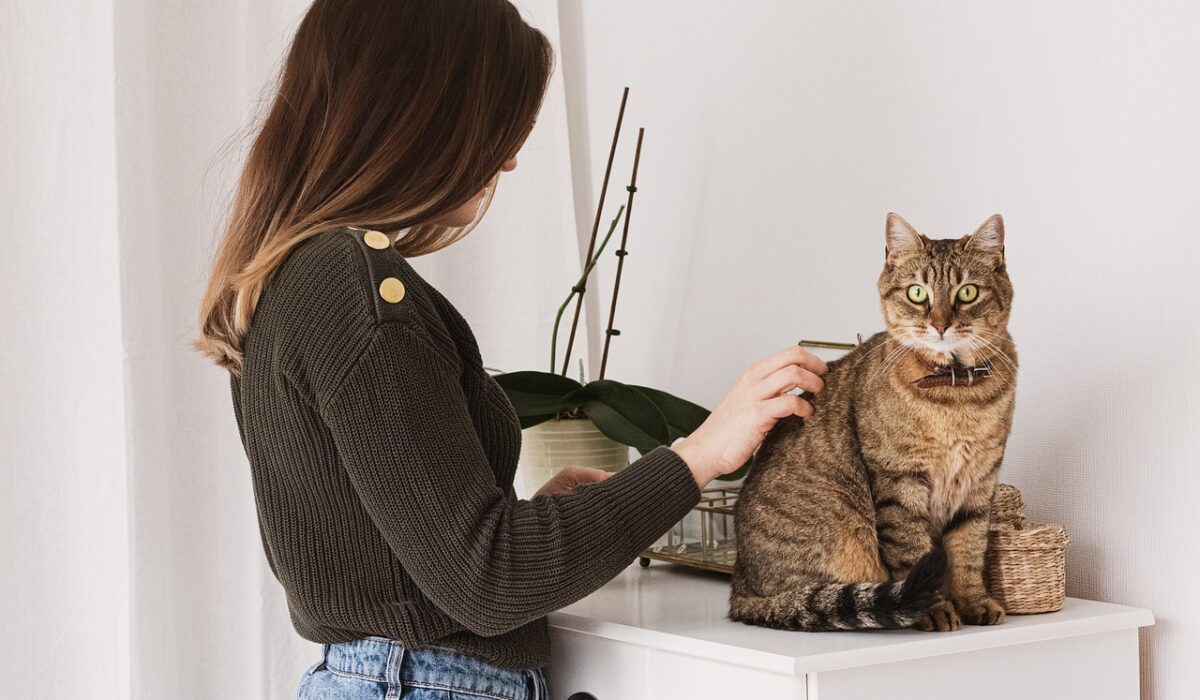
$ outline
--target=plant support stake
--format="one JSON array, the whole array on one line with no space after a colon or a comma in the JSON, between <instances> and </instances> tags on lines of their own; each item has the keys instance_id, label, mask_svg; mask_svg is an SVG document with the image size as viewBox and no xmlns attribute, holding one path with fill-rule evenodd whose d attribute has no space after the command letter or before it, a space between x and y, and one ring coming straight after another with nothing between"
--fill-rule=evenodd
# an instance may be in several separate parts
<instances>
[{"instance_id":1,"label":"plant support stake","mask_svg":"<svg viewBox=\"0 0 1200 700\"><path fill-rule=\"evenodd\" d=\"M580 277L558 309L552 329L550 373L554 373L556 369L556 356L557 340L559 333L559 328L563 313L575 295L581 292L591 271L598 262L619 222L625 205L622 205L611 223L607 233L594 256L585 267Z\"/></svg>"},{"instance_id":2,"label":"plant support stake","mask_svg":"<svg viewBox=\"0 0 1200 700\"><path fill-rule=\"evenodd\" d=\"M585 261L585 265L592 259L594 252L604 202L625 109L629 88L625 86L616 125L599 197L595 218ZM585 288L581 283L576 290L579 294L576 303L561 375L566 376L569 368L570 358L577 330Z\"/></svg>"},{"instance_id":3,"label":"plant support stake","mask_svg":"<svg viewBox=\"0 0 1200 700\"><path fill-rule=\"evenodd\" d=\"M599 378L604 380L610 343L613 336L619 335L620 331L613 327L624 261L628 253L626 249L630 222L632 216L634 195L637 191L636 183L644 133L644 128L639 128L638 136L632 173L630 183L627 187L628 195L627 204L625 208L625 218L620 248L616 252L618 262L608 324L603 352Z\"/></svg>"}]
</instances>

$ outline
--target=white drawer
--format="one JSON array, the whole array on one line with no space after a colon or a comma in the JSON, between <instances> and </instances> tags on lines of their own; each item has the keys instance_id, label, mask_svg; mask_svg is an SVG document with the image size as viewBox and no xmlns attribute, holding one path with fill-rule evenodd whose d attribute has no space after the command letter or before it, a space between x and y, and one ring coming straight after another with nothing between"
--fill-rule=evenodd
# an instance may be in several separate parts
<instances>
[{"instance_id":1,"label":"white drawer","mask_svg":"<svg viewBox=\"0 0 1200 700\"><path fill-rule=\"evenodd\" d=\"M649 650L641 647L570 631L551 629L553 663L547 672L552 700L565 700L575 693L584 692L589 693L599 700L656 700L646 683L650 673Z\"/></svg>"},{"instance_id":2,"label":"white drawer","mask_svg":"<svg viewBox=\"0 0 1200 700\"><path fill-rule=\"evenodd\" d=\"M803 678L687 655L651 649L623 642L567 630L551 629L553 664L548 675L552 700L566 700L575 693L587 692L599 700L734 700L749 698L768 700L801 700L805 698Z\"/></svg>"}]
</instances>

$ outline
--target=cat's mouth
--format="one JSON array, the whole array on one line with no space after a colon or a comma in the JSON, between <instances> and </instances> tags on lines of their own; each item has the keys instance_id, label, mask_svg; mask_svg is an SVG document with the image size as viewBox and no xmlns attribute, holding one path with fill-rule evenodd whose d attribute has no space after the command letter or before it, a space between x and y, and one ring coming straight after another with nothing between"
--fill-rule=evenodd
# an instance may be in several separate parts
<instances>
[{"instance_id":1,"label":"cat's mouth","mask_svg":"<svg viewBox=\"0 0 1200 700\"><path fill-rule=\"evenodd\" d=\"M978 361L977 353L970 343L960 337L931 339L918 332L909 332L904 344L914 351L922 361L930 365L947 366L959 363L971 364Z\"/></svg>"}]
</instances>

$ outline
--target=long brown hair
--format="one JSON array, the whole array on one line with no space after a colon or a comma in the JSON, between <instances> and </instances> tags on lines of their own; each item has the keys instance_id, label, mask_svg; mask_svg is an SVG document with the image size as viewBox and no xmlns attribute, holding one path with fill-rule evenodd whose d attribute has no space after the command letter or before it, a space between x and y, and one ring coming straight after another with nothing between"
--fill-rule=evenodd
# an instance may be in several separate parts
<instances>
[{"instance_id":1,"label":"long brown hair","mask_svg":"<svg viewBox=\"0 0 1200 700\"><path fill-rule=\"evenodd\" d=\"M466 235L476 226L491 201L502 165L517 153L533 125L554 66L553 48L543 34L523 21L517 9L506 0L316 0L306 13L290 46L272 105L248 153L200 311L200 333L192 346L235 374L240 374L243 342L263 288L294 246L323 231L349 225L390 232L408 229L394 244L407 257L439 250ZM473 199L483 189L485 193L474 220L464 227L431 223Z\"/></svg>"}]
</instances>

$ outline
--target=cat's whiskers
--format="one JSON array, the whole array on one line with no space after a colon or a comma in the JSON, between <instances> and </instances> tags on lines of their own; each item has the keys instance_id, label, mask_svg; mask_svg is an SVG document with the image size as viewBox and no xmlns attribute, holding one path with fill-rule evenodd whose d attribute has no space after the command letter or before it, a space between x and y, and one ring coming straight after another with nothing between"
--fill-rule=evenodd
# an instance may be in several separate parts
<instances>
[{"instance_id":1,"label":"cat's whiskers","mask_svg":"<svg viewBox=\"0 0 1200 700\"><path fill-rule=\"evenodd\" d=\"M876 370L867 379L868 384L872 383L878 375L885 374L894 364L899 362L906 350L912 349L902 342L897 340L899 347L887 355Z\"/></svg>"},{"instance_id":2,"label":"cat's whiskers","mask_svg":"<svg viewBox=\"0 0 1200 700\"><path fill-rule=\"evenodd\" d=\"M964 341L977 352L982 349L986 349L990 344L984 338L975 336L964 337ZM991 358L997 359L1006 364L1011 370L1011 374L1015 376L1015 368L1002 351L992 346L991 347L996 353ZM1010 387L1011 383L1010 377L993 373L991 376L999 378L1004 388Z\"/></svg>"},{"instance_id":3,"label":"cat's whiskers","mask_svg":"<svg viewBox=\"0 0 1200 700\"><path fill-rule=\"evenodd\" d=\"M889 374L900 362L904 360L908 353L903 351L908 351L914 354L917 354L917 349L910 346L904 345L897 351L884 360L879 369L878 372L885 375Z\"/></svg>"},{"instance_id":4,"label":"cat's whiskers","mask_svg":"<svg viewBox=\"0 0 1200 700\"><path fill-rule=\"evenodd\" d=\"M978 327L971 327L972 334L976 334L993 338L997 341L1007 344L1013 343L1011 336L1006 333L997 332L986 328Z\"/></svg>"},{"instance_id":5,"label":"cat's whiskers","mask_svg":"<svg viewBox=\"0 0 1200 700\"><path fill-rule=\"evenodd\" d=\"M977 333L985 335L989 335L1007 342L1012 342L1011 335L985 328L972 325L971 330L973 333Z\"/></svg>"},{"instance_id":6,"label":"cat's whiskers","mask_svg":"<svg viewBox=\"0 0 1200 700\"><path fill-rule=\"evenodd\" d=\"M1006 364L1010 371L1015 375L1017 371L1016 366L1009 354L1002 349L996 344L990 341L983 335L973 335L972 339L982 343L984 347L992 351L996 357ZM979 332L977 328L976 332Z\"/></svg>"},{"instance_id":7,"label":"cat's whiskers","mask_svg":"<svg viewBox=\"0 0 1200 700\"><path fill-rule=\"evenodd\" d=\"M1003 373L1005 376L1000 376L1007 385L1009 383L1009 379L1016 377L1016 371L1008 360L1005 359L999 354L993 356L1001 361L1004 366L1008 367L1008 371ZM978 340L982 342L983 338Z\"/></svg>"},{"instance_id":8,"label":"cat's whiskers","mask_svg":"<svg viewBox=\"0 0 1200 700\"><path fill-rule=\"evenodd\" d=\"M1015 361L1009 352L1005 350L1001 344L1011 346L1012 341L1010 337L1002 334L981 330L975 338L1001 357L999 358L1006 363L1011 371L1015 374L1017 370ZM990 341L987 336L993 336Z\"/></svg>"},{"instance_id":9,"label":"cat's whiskers","mask_svg":"<svg viewBox=\"0 0 1200 700\"><path fill-rule=\"evenodd\" d=\"M900 342L889 334L883 341L860 356L857 360L855 364L856 367L872 354L884 347L891 342Z\"/></svg>"},{"instance_id":10,"label":"cat's whiskers","mask_svg":"<svg viewBox=\"0 0 1200 700\"><path fill-rule=\"evenodd\" d=\"M1005 356L1011 360L1007 353L1000 348L1001 344L1007 345L1013 343L1011 335L995 331L990 329L977 326L971 326L968 335L977 337L980 340L984 340L989 337L994 339L990 346L1000 352L1004 352Z\"/></svg>"}]
</instances>

